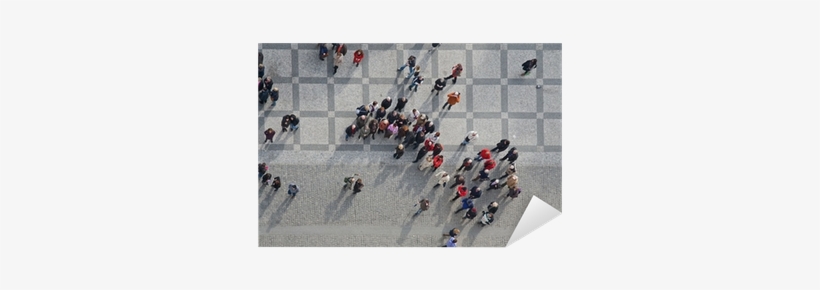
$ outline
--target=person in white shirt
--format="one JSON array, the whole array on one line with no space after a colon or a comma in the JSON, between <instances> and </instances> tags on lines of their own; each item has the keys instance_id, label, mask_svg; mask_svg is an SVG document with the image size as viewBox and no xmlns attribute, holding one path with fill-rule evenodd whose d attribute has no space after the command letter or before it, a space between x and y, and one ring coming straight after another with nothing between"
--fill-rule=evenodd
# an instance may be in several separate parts
<instances>
[{"instance_id":1,"label":"person in white shirt","mask_svg":"<svg viewBox=\"0 0 820 290\"><path fill-rule=\"evenodd\" d=\"M470 142L477 139L478 137L478 133L475 131L469 131L467 135L464 140L461 144L461 146L467 145Z\"/></svg>"}]
</instances>

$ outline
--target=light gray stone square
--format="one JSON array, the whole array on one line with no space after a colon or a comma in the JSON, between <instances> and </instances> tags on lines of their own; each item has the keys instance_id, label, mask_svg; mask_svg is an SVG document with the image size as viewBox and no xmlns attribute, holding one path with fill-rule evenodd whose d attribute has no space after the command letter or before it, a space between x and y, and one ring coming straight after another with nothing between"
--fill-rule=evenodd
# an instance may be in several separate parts
<instances>
[{"instance_id":1,"label":"light gray stone square","mask_svg":"<svg viewBox=\"0 0 820 290\"><path fill-rule=\"evenodd\" d=\"M521 85L509 85L508 88L507 103L508 112L538 112L536 90L535 86Z\"/></svg>"},{"instance_id":2,"label":"light gray stone square","mask_svg":"<svg viewBox=\"0 0 820 290\"><path fill-rule=\"evenodd\" d=\"M355 117L355 109L364 104L362 101L362 85L354 84L334 84L334 95L333 99L335 111L341 112L339 116L347 116L348 113Z\"/></svg>"},{"instance_id":3,"label":"light gray stone square","mask_svg":"<svg viewBox=\"0 0 820 290\"><path fill-rule=\"evenodd\" d=\"M528 60L536 58L536 51L532 50L507 50L507 56L508 58L506 71L501 74L509 78L535 78L536 74L532 72L528 75L524 76L519 76L524 72L521 65ZM538 60L538 66L535 70L543 69L542 64L543 60Z\"/></svg>"},{"instance_id":4,"label":"light gray stone square","mask_svg":"<svg viewBox=\"0 0 820 290\"><path fill-rule=\"evenodd\" d=\"M501 51L483 50L474 50L472 53L473 70L472 77L477 78L501 78L501 73L500 69L501 63Z\"/></svg>"},{"instance_id":5,"label":"light gray stone square","mask_svg":"<svg viewBox=\"0 0 820 290\"><path fill-rule=\"evenodd\" d=\"M333 58L329 55L324 61L319 60L318 55L318 50L298 50L298 57L299 61L298 70L298 75L294 75L294 77L326 77L333 71L328 72L328 62L333 62Z\"/></svg>"},{"instance_id":6,"label":"light gray stone square","mask_svg":"<svg viewBox=\"0 0 820 290\"><path fill-rule=\"evenodd\" d=\"M460 143L463 139L467 132L466 127L466 120L462 118L448 118L444 117L439 119L437 126L437 131L441 132L440 140L439 142L445 145L445 150L455 150Z\"/></svg>"},{"instance_id":7,"label":"light gray stone square","mask_svg":"<svg viewBox=\"0 0 820 290\"><path fill-rule=\"evenodd\" d=\"M266 49L262 51L265 60L263 62L266 67L265 77L290 77L293 75L292 68L292 63L291 50L273 49Z\"/></svg>"},{"instance_id":8,"label":"light gray stone square","mask_svg":"<svg viewBox=\"0 0 820 290\"><path fill-rule=\"evenodd\" d=\"M349 141L345 142L344 137L346 128L355 122L355 115L350 118L346 118L338 117L334 118L335 129L334 144L338 145L339 144L361 144L361 140L357 143L354 138L359 136L357 134L352 138Z\"/></svg>"},{"instance_id":9,"label":"light gray stone square","mask_svg":"<svg viewBox=\"0 0 820 290\"><path fill-rule=\"evenodd\" d=\"M293 77L292 80L292 84L298 84L299 82L299 77Z\"/></svg>"},{"instance_id":10,"label":"light gray stone square","mask_svg":"<svg viewBox=\"0 0 820 290\"><path fill-rule=\"evenodd\" d=\"M365 78L363 79L362 80L362 84L369 84L369 78Z\"/></svg>"},{"instance_id":11,"label":"light gray stone square","mask_svg":"<svg viewBox=\"0 0 820 290\"><path fill-rule=\"evenodd\" d=\"M275 87L279 88L279 99L276 105L273 109L275 111L293 111L293 86L295 85L289 84L283 84L285 85L278 84L274 84L274 88ZM273 102L269 99L265 106L266 109L269 109Z\"/></svg>"},{"instance_id":12,"label":"light gray stone square","mask_svg":"<svg viewBox=\"0 0 820 290\"><path fill-rule=\"evenodd\" d=\"M326 111L328 104L328 97L327 84L299 84L299 109L303 111Z\"/></svg>"},{"instance_id":13,"label":"light gray stone square","mask_svg":"<svg viewBox=\"0 0 820 290\"><path fill-rule=\"evenodd\" d=\"M299 144L294 144L293 146L293 150L296 151L302 150L301 149ZM300 244L302 244L301 242Z\"/></svg>"},{"instance_id":14,"label":"light gray stone square","mask_svg":"<svg viewBox=\"0 0 820 290\"><path fill-rule=\"evenodd\" d=\"M546 85L542 87L544 100L544 112L561 112L562 108L561 102L562 96L561 91L562 93L562 86L554 86Z\"/></svg>"},{"instance_id":15,"label":"light gray stone square","mask_svg":"<svg viewBox=\"0 0 820 290\"><path fill-rule=\"evenodd\" d=\"M479 133L479 138L470 143L481 147L493 146L500 140L506 137L502 135L502 119L480 119L474 118L473 121L473 129Z\"/></svg>"},{"instance_id":16,"label":"light gray stone square","mask_svg":"<svg viewBox=\"0 0 820 290\"><path fill-rule=\"evenodd\" d=\"M368 52L365 56L368 60L362 62L361 66L366 65L368 66L369 73L369 77L388 78L392 78L396 77L396 69L398 68L397 63L396 52L392 50L377 50Z\"/></svg>"},{"instance_id":17,"label":"light gray stone square","mask_svg":"<svg viewBox=\"0 0 820 290\"><path fill-rule=\"evenodd\" d=\"M501 95L501 90L500 86L494 85L473 85L472 89L473 93L472 100L473 112L501 112L501 102L503 98Z\"/></svg>"},{"instance_id":18,"label":"light gray stone square","mask_svg":"<svg viewBox=\"0 0 820 290\"><path fill-rule=\"evenodd\" d=\"M537 119L509 119L508 128L511 143L515 144L524 145L529 145L536 146L538 138L537 137Z\"/></svg>"},{"instance_id":19,"label":"light gray stone square","mask_svg":"<svg viewBox=\"0 0 820 290\"><path fill-rule=\"evenodd\" d=\"M332 74L332 70L331 69L332 78L362 78L362 69L361 64L357 68L353 62L353 52L348 50L348 53L343 56L342 64L339 67L336 74ZM328 60L332 62L333 58L329 57Z\"/></svg>"},{"instance_id":20,"label":"light gray stone square","mask_svg":"<svg viewBox=\"0 0 820 290\"><path fill-rule=\"evenodd\" d=\"M558 119L545 119L544 122L544 144L547 146L561 146L562 144L561 140L562 130L562 120Z\"/></svg>"},{"instance_id":21,"label":"light gray stone square","mask_svg":"<svg viewBox=\"0 0 820 290\"><path fill-rule=\"evenodd\" d=\"M369 102L376 101L380 104L383 99L389 96L394 100L391 108L395 106L396 93L399 88L397 86L386 84L370 84L368 86ZM406 89L406 87L403 88Z\"/></svg>"},{"instance_id":22,"label":"light gray stone square","mask_svg":"<svg viewBox=\"0 0 820 290\"><path fill-rule=\"evenodd\" d=\"M562 58L562 50L548 50L543 52L543 60L539 60L538 66L535 70L542 69L544 78L549 78L558 79L562 78L562 70L561 72L562 64L561 62Z\"/></svg>"},{"instance_id":23,"label":"light gray stone square","mask_svg":"<svg viewBox=\"0 0 820 290\"><path fill-rule=\"evenodd\" d=\"M327 118L301 117L299 128L296 134L299 134L300 138L300 144L328 144L328 123Z\"/></svg>"},{"instance_id":24,"label":"light gray stone square","mask_svg":"<svg viewBox=\"0 0 820 290\"><path fill-rule=\"evenodd\" d=\"M463 67L462 75L459 79L467 78L468 70L474 69L466 65L466 55L463 51L445 50L440 50L436 53L439 53L438 58L438 69L437 76L445 77L451 75L452 69L457 63L461 63ZM453 80L448 80L449 84ZM459 82L463 84L465 82Z\"/></svg>"}]
</instances>

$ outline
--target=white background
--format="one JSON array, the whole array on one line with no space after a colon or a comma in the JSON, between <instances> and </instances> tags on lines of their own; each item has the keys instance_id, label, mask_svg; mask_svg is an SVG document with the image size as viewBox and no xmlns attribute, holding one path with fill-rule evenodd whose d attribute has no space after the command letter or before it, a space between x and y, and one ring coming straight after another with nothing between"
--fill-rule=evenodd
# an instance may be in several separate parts
<instances>
[{"instance_id":1,"label":"white background","mask_svg":"<svg viewBox=\"0 0 820 290\"><path fill-rule=\"evenodd\" d=\"M540 4L512 1L479 2L403 1L392 4L350 1L258 2L2 2L0 9L0 169L0 288L188 288L441 289L598 288L628 289L683 288L820 288L820 173L818 113L820 106L820 5L816 2L759 1L609 2L578 1ZM258 248L255 185L257 109L254 90L257 42L326 42L427 42L563 43L563 214L507 249Z\"/></svg>"}]
</instances>

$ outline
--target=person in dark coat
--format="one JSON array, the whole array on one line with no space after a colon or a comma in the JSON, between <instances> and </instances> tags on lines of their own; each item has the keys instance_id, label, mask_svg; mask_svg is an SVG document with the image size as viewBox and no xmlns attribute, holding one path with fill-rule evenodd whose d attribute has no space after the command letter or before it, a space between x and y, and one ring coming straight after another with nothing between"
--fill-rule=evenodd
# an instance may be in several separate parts
<instances>
[{"instance_id":1,"label":"person in dark coat","mask_svg":"<svg viewBox=\"0 0 820 290\"><path fill-rule=\"evenodd\" d=\"M446 80L442 79L444 78L440 78L436 80L433 89L432 88L431 92L436 92L436 95L438 95L443 88L444 88L446 84Z\"/></svg>"},{"instance_id":2,"label":"person in dark coat","mask_svg":"<svg viewBox=\"0 0 820 290\"><path fill-rule=\"evenodd\" d=\"M408 75L412 75L414 73L414 69L416 65L416 57L411 55L408 59L406 63L397 69L397 71L402 71L404 68L409 66L410 67L410 71Z\"/></svg>"},{"instance_id":3,"label":"person in dark coat","mask_svg":"<svg viewBox=\"0 0 820 290\"><path fill-rule=\"evenodd\" d=\"M353 124L346 128L345 133L346 133L345 137L345 141L348 141L349 138L354 136L356 132L357 128L355 124Z\"/></svg>"},{"instance_id":4,"label":"person in dark coat","mask_svg":"<svg viewBox=\"0 0 820 290\"><path fill-rule=\"evenodd\" d=\"M259 64L262 64L264 59L263 53L260 50L259 52L258 55L259 53L258 59L259 57Z\"/></svg>"},{"instance_id":5,"label":"person in dark coat","mask_svg":"<svg viewBox=\"0 0 820 290\"><path fill-rule=\"evenodd\" d=\"M481 197L482 193L481 189L477 186L475 186L470 190L469 197L471 199L476 199Z\"/></svg>"},{"instance_id":6,"label":"person in dark coat","mask_svg":"<svg viewBox=\"0 0 820 290\"><path fill-rule=\"evenodd\" d=\"M404 125L399 128L397 135L395 139L402 143L404 142L408 135L409 129L410 131L409 126L405 125Z\"/></svg>"},{"instance_id":7,"label":"person in dark coat","mask_svg":"<svg viewBox=\"0 0 820 290\"><path fill-rule=\"evenodd\" d=\"M426 133L430 133L435 132L435 126L432 121L429 121L429 120L425 123L424 128L424 132Z\"/></svg>"},{"instance_id":8,"label":"person in dark coat","mask_svg":"<svg viewBox=\"0 0 820 290\"><path fill-rule=\"evenodd\" d=\"M267 101L269 96L269 91L268 91L263 88L259 92L258 98L259 102L260 105L264 105Z\"/></svg>"},{"instance_id":9,"label":"person in dark coat","mask_svg":"<svg viewBox=\"0 0 820 290\"><path fill-rule=\"evenodd\" d=\"M371 119L367 127L370 132L370 133L372 140L375 140L375 135L376 135L379 128L379 122L375 119Z\"/></svg>"},{"instance_id":10,"label":"person in dark coat","mask_svg":"<svg viewBox=\"0 0 820 290\"><path fill-rule=\"evenodd\" d=\"M467 219L471 220L477 216L477 209L473 208L472 208L466 212L464 217L463 218L463 219Z\"/></svg>"},{"instance_id":11,"label":"person in dark coat","mask_svg":"<svg viewBox=\"0 0 820 290\"><path fill-rule=\"evenodd\" d=\"M463 175L459 174L457 174L453 177L454 183L450 188L453 188L459 185L464 185L466 181L466 179Z\"/></svg>"},{"instance_id":12,"label":"person in dark coat","mask_svg":"<svg viewBox=\"0 0 820 290\"><path fill-rule=\"evenodd\" d=\"M287 133L290 122L289 115L284 115L281 122L282 131Z\"/></svg>"},{"instance_id":13,"label":"person in dark coat","mask_svg":"<svg viewBox=\"0 0 820 290\"><path fill-rule=\"evenodd\" d=\"M273 139L275 135L276 132L271 128L268 128L264 133L264 134L266 137L265 141L262 143L264 144L268 142L269 140L272 144L273 143Z\"/></svg>"},{"instance_id":14,"label":"person in dark coat","mask_svg":"<svg viewBox=\"0 0 820 290\"><path fill-rule=\"evenodd\" d=\"M279 97L279 90L277 87L273 87L273 88L270 92L270 98L272 102L272 107L276 106L276 102L278 101Z\"/></svg>"},{"instance_id":15,"label":"person in dark coat","mask_svg":"<svg viewBox=\"0 0 820 290\"><path fill-rule=\"evenodd\" d=\"M489 170L485 170L487 169L480 171L478 175L473 179L471 180L474 181L479 180L483 182L484 181L489 179Z\"/></svg>"},{"instance_id":16,"label":"person in dark coat","mask_svg":"<svg viewBox=\"0 0 820 290\"><path fill-rule=\"evenodd\" d=\"M401 144L400 144L396 147L394 155L392 156L396 159L398 159L402 157L404 153L404 146Z\"/></svg>"},{"instance_id":17,"label":"person in dark coat","mask_svg":"<svg viewBox=\"0 0 820 290\"><path fill-rule=\"evenodd\" d=\"M443 145L442 145L439 143L435 143L433 151L433 155L434 157L439 155L443 150Z\"/></svg>"},{"instance_id":18,"label":"person in dark coat","mask_svg":"<svg viewBox=\"0 0 820 290\"><path fill-rule=\"evenodd\" d=\"M356 127L361 129L362 128L367 124L367 117L365 116L360 116L356 119L355 123Z\"/></svg>"},{"instance_id":19,"label":"person in dark coat","mask_svg":"<svg viewBox=\"0 0 820 290\"><path fill-rule=\"evenodd\" d=\"M408 101L408 99L404 97L402 97L397 100L397 104L395 108L394 107L394 111L399 111L399 112L403 110L405 106Z\"/></svg>"},{"instance_id":20,"label":"person in dark coat","mask_svg":"<svg viewBox=\"0 0 820 290\"><path fill-rule=\"evenodd\" d=\"M512 188L511 187L508 193L505 197L505 200L508 196L509 197L514 199L518 197L521 192L521 189L518 187L516 186Z\"/></svg>"},{"instance_id":21,"label":"person in dark coat","mask_svg":"<svg viewBox=\"0 0 820 290\"><path fill-rule=\"evenodd\" d=\"M264 65L260 63L259 66L258 73L258 77L261 78L265 75L265 67Z\"/></svg>"},{"instance_id":22,"label":"person in dark coat","mask_svg":"<svg viewBox=\"0 0 820 290\"><path fill-rule=\"evenodd\" d=\"M463 169L464 169L468 171L472 170L473 166L473 161L472 159L468 157L463 160L462 165L456 170L459 171Z\"/></svg>"},{"instance_id":23,"label":"person in dark coat","mask_svg":"<svg viewBox=\"0 0 820 290\"><path fill-rule=\"evenodd\" d=\"M267 172L268 168L269 167L265 164L267 163L259 163L258 166L258 170L259 176L257 177L261 179L266 172Z\"/></svg>"},{"instance_id":24,"label":"person in dark coat","mask_svg":"<svg viewBox=\"0 0 820 290\"><path fill-rule=\"evenodd\" d=\"M502 161L508 160L508 158L511 163L514 163L517 159L519 155L517 150L514 146L501 160Z\"/></svg>"},{"instance_id":25,"label":"person in dark coat","mask_svg":"<svg viewBox=\"0 0 820 290\"><path fill-rule=\"evenodd\" d=\"M531 70L537 67L537 59L532 59L527 61L522 64L522 68L525 72L520 75L522 76L527 75Z\"/></svg>"},{"instance_id":26,"label":"person in dark coat","mask_svg":"<svg viewBox=\"0 0 820 290\"><path fill-rule=\"evenodd\" d=\"M488 191L489 190L499 189L501 186L500 179L493 179L490 183L488 187Z\"/></svg>"},{"instance_id":27,"label":"person in dark coat","mask_svg":"<svg viewBox=\"0 0 820 290\"><path fill-rule=\"evenodd\" d=\"M423 83L424 79L424 77L418 74L420 72L417 72L416 75L408 88L408 90L412 90L415 92L417 92L418 86Z\"/></svg>"},{"instance_id":28,"label":"person in dark coat","mask_svg":"<svg viewBox=\"0 0 820 290\"><path fill-rule=\"evenodd\" d=\"M422 132L417 132L414 139L414 149L418 148L419 145L425 141L425 134Z\"/></svg>"},{"instance_id":29,"label":"person in dark coat","mask_svg":"<svg viewBox=\"0 0 820 290\"><path fill-rule=\"evenodd\" d=\"M406 116L405 116L402 112L396 120L395 123L397 127L400 127L408 124L408 121Z\"/></svg>"},{"instance_id":30,"label":"person in dark coat","mask_svg":"<svg viewBox=\"0 0 820 290\"><path fill-rule=\"evenodd\" d=\"M357 179L353 187L353 194L356 194L361 191L364 185L362 179L360 178L358 179Z\"/></svg>"},{"instance_id":31,"label":"person in dark coat","mask_svg":"<svg viewBox=\"0 0 820 290\"><path fill-rule=\"evenodd\" d=\"M494 149L490 150L492 152L497 152L495 151L501 152L505 150L509 147L510 143L510 141L506 139L502 139L496 146Z\"/></svg>"},{"instance_id":32,"label":"person in dark coat","mask_svg":"<svg viewBox=\"0 0 820 290\"><path fill-rule=\"evenodd\" d=\"M299 119L295 114L291 114L289 118L290 126L291 131L294 132L299 129L299 124L300 120Z\"/></svg>"},{"instance_id":33,"label":"person in dark coat","mask_svg":"<svg viewBox=\"0 0 820 290\"><path fill-rule=\"evenodd\" d=\"M499 205L497 202L493 202L488 205L488 212L495 214L497 212Z\"/></svg>"},{"instance_id":34,"label":"person in dark coat","mask_svg":"<svg viewBox=\"0 0 820 290\"><path fill-rule=\"evenodd\" d=\"M270 173L265 173L263 176L261 181L263 185L263 187L269 185L269 181L271 180L272 176Z\"/></svg>"},{"instance_id":35,"label":"person in dark coat","mask_svg":"<svg viewBox=\"0 0 820 290\"><path fill-rule=\"evenodd\" d=\"M395 123L396 120L398 120L399 114L397 111L391 111L387 116L388 123L391 124Z\"/></svg>"},{"instance_id":36,"label":"person in dark coat","mask_svg":"<svg viewBox=\"0 0 820 290\"><path fill-rule=\"evenodd\" d=\"M376 111L375 118L376 120L380 120L386 117L387 113L387 111L382 107L381 107Z\"/></svg>"},{"instance_id":37,"label":"person in dark coat","mask_svg":"<svg viewBox=\"0 0 820 290\"><path fill-rule=\"evenodd\" d=\"M392 104L392 100L390 97L386 97L381 103L381 109L382 107L385 111L386 110L390 108Z\"/></svg>"},{"instance_id":38,"label":"person in dark coat","mask_svg":"<svg viewBox=\"0 0 820 290\"><path fill-rule=\"evenodd\" d=\"M264 88L268 89L266 90L271 90L273 88L273 84L271 78L272 77L266 77L262 84Z\"/></svg>"},{"instance_id":39,"label":"person in dark coat","mask_svg":"<svg viewBox=\"0 0 820 290\"><path fill-rule=\"evenodd\" d=\"M416 163L425 156L428 152L429 151L425 148L427 147L422 147L419 151L416 158L413 162L414 163Z\"/></svg>"},{"instance_id":40,"label":"person in dark coat","mask_svg":"<svg viewBox=\"0 0 820 290\"><path fill-rule=\"evenodd\" d=\"M278 190L281 186L281 181L279 176L275 177L274 176L272 186L274 190L274 191L278 191Z\"/></svg>"},{"instance_id":41,"label":"person in dark coat","mask_svg":"<svg viewBox=\"0 0 820 290\"><path fill-rule=\"evenodd\" d=\"M325 59L328 55L328 49L325 43L320 43L317 45L319 48L319 59L323 61L325 60Z\"/></svg>"}]
</instances>

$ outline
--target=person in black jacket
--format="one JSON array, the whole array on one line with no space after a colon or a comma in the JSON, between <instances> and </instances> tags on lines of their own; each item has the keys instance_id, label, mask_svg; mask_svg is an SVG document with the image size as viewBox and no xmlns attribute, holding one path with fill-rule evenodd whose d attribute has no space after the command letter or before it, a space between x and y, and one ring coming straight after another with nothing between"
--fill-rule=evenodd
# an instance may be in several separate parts
<instances>
[{"instance_id":1,"label":"person in black jacket","mask_svg":"<svg viewBox=\"0 0 820 290\"><path fill-rule=\"evenodd\" d=\"M494 152L496 151L501 152L507 149L510 144L510 141L506 139L502 139L496 146L494 149L493 149L489 151Z\"/></svg>"},{"instance_id":2,"label":"person in black jacket","mask_svg":"<svg viewBox=\"0 0 820 290\"><path fill-rule=\"evenodd\" d=\"M517 149L514 147L501 159L499 160L503 161L508 160L512 163L514 163L517 159L519 157Z\"/></svg>"},{"instance_id":3,"label":"person in black jacket","mask_svg":"<svg viewBox=\"0 0 820 290\"><path fill-rule=\"evenodd\" d=\"M289 115L284 115L281 122L282 131L287 133L290 122Z\"/></svg>"},{"instance_id":4,"label":"person in black jacket","mask_svg":"<svg viewBox=\"0 0 820 290\"><path fill-rule=\"evenodd\" d=\"M462 218L465 219L469 219L471 220L477 216L477 210L476 208L472 208L466 212L464 217Z\"/></svg>"},{"instance_id":5,"label":"person in black jacket","mask_svg":"<svg viewBox=\"0 0 820 290\"><path fill-rule=\"evenodd\" d=\"M426 138L424 133L420 131L421 132L416 133L414 140L414 145L413 149L416 149L422 143L423 143Z\"/></svg>"},{"instance_id":6,"label":"person in black jacket","mask_svg":"<svg viewBox=\"0 0 820 290\"><path fill-rule=\"evenodd\" d=\"M292 132L295 132L299 127L299 119L296 115L292 114L289 116L290 124L290 128Z\"/></svg>"},{"instance_id":7,"label":"person in black jacket","mask_svg":"<svg viewBox=\"0 0 820 290\"><path fill-rule=\"evenodd\" d=\"M391 111L387 116L388 125L389 124L393 124L398 119L399 115L400 114L396 111Z\"/></svg>"},{"instance_id":8,"label":"person in black jacket","mask_svg":"<svg viewBox=\"0 0 820 290\"><path fill-rule=\"evenodd\" d=\"M272 102L272 106L270 107L275 107L277 102L279 98L279 90L277 87L273 87L273 88L270 92L270 98Z\"/></svg>"},{"instance_id":9,"label":"person in black jacket","mask_svg":"<svg viewBox=\"0 0 820 290\"><path fill-rule=\"evenodd\" d=\"M382 107L385 111L386 110L390 108L392 104L392 100L390 97L386 97L381 103L381 109Z\"/></svg>"},{"instance_id":10,"label":"person in black jacket","mask_svg":"<svg viewBox=\"0 0 820 290\"><path fill-rule=\"evenodd\" d=\"M258 77L261 78L265 75L265 67L264 65L260 63L259 66L258 73Z\"/></svg>"},{"instance_id":11,"label":"person in black jacket","mask_svg":"<svg viewBox=\"0 0 820 290\"><path fill-rule=\"evenodd\" d=\"M520 75L522 76L527 75L532 69L537 67L537 59L532 59L527 61L522 64L522 68L525 72Z\"/></svg>"},{"instance_id":12,"label":"person in black jacket","mask_svg":"<svg viewBox=\"0 0 820 290\"><path fill-rule=\"evenodd\" d=\"M384 118L386 117L387 113L384 107L380 107L376 112L375 117L375 119L379 121Z\"/></svg>"},{"instance_id":13,"label":"person in black jacket","mask_svg":"<svg viewBox=\"0 0 820 290\"><path fill-rule=\"evenodd\" d=\"M398 159L402 157L404 153L404 146L401 144L400 144L396 147L394 155L392 156L396 159Z\"/></svg>"},{"instance_id":14,"label":"person in black jacket","mask_svg":"<svg viewBox=\"0 0 820 290\"><path fill-rule=\"evenodd\" d=\"M352 125L346 128L345 133L346 133L345 137L345 141L348 141L349 138L354 136L357 128L355 124L352 124Z\"/></svg>"},{"instance_id":15,"label":"person in black jacket","mask_svg":"<svg viewBox=\"0 0 820 290\"><path fill-rule=\"evenodd\" d=\"M497 202L493 202L488 205L488 212L494 214L497 212L499 205Z\"/></svg>"},{"instance_id":16,"label":"person in black jacket","mask_svg":"<svg viewBox=\"0 0 820 290\"><path fill-rule=\"evenodd\" d=\"M469 197L471 199L476 199L481 197L482 193L481 189L477 186L475 186L470 190Z\"/></svg>"},{"instance_id":17,"label":"person in black jacket","mask_svg":"<svg viewBox=\"0 0 820 290\"><path fill-rule=\"evenodd\" d=\"M266 103L269 96L269 91L263 88L259 91L259 97L258 95L260 105L264 105Z\"/></svg>"},{"instance_id":18,"label":"person in black jacket","mask_svg":"<svg viewBox=\"0 0 820 290\"><path fill-rule=\"evenodd\" d=\"M435 126L432 121L429 121L428 119L424 125L424 130L422 130L426 133L431 133L435 132Z\"/></svg>"},{"instance_id":19,"label":"person in black jacket","mask_svg":"<svg viewBox=\"0 0 820 290\"><path fill-rule=\"evenodd\" d=\"M444 88L446 84L446 80L442 79L444 78L440 78L436 80L433 88L431 91L431 92L436 91L436 95L438 95L443 88Z\"/></svg>"},{"instance_id":20,"label":"person in black jacket","mask_svg":"<svg viewBox=\"0 0 820 290\"><path fill-rule=\"evenodd\" d=\"M394 109L394 111L402 111L408 101L407 98L403 97L402 97L397 100L397 105Z\"/></svg>"},{"instance_id":21,"label":"person in black jacket","mask_svg":"<svg viewBox=\"0 0 820 290\"><path fill-rule=\"evenodd\" d=\"M428 152L427 148L426 147L422 147L419 151L416 158L413 162L413 163L417 163L418 161L419 160L423 158Z\"/></svg>"},{"instance_id":22,"label":"person in black jacket","mask_svg":"<svg viewBox=\"0 0 820 290\"><path fill-rule=\"evenodd\" d=\"M460 174L457 174L453 177L454 183L450 188L453 188L459 185L464 185L466 181L465 177L464 176Z\"/></svg>"}]
</instances>

